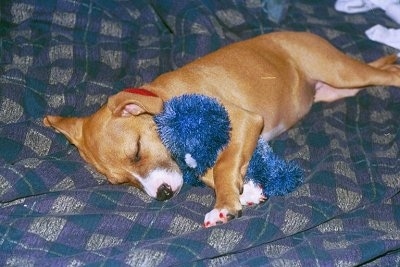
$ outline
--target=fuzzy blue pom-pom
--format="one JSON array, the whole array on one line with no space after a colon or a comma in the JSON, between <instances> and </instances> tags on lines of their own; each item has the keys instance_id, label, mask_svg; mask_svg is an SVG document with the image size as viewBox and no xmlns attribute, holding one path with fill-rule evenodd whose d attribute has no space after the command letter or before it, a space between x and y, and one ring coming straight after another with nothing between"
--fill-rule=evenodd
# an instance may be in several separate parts
<instances>
[{"instance_id":1,"label":"fuzzy blue pom-pom","mask_svg":"<svg viewBox=\"0 0 400 267\"><path fill-rule=\"evenodd\" d=\"M158 132L161 139L181 169L185 183L196 185L201 184L200 177L210 168L214 166L219 153L228 143L230 139L230 132L231 128L228 114L223 106L216 99L202 95L194 94L190 94L173 98L164 103L164 110L153 118L158 126Z\"/></svg>"},{"instance_id":2,"label":"fuzzy blue pom-pom","mask_svg":"<svg viewBox=\"0 0 400 267\"><path fill-rule=\"evenodd\" d=\"M272 150L268 143L264 139L260 138L249 164L245 179L246 181L250 180L259 185L263 188L263 192L265 196L281 196L291 192L292 191L303 182L303 172L295 163L286 161L278 157Z\"/></svg>"}]
</instances>

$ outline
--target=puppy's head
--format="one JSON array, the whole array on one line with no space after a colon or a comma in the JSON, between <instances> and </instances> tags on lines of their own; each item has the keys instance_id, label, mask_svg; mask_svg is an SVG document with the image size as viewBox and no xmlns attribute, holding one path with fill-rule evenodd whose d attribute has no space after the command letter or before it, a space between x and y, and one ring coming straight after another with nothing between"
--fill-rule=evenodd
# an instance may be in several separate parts
<instances>
[{"instance_id":1,"label":"puppy's head","mask_svg":"<svg viewBox=\"0 0 400 267\"><path fill-rule=\"evenodd\" d=\"M161 111L163 106L163 101L158 97L149 93L124 92L124 91L110 97L106 105L89 117L77 118L68 118L56 116L45 116L44 124L55 129L65 135L68 140L77 147L83 159L89 163L106 176L111 183L129 183L143 190L150 196L159 200L167 200L179 191L183 183L182 175L177 165L159 138L153 118L153 115Z\"/></svg>"}]
</instances>

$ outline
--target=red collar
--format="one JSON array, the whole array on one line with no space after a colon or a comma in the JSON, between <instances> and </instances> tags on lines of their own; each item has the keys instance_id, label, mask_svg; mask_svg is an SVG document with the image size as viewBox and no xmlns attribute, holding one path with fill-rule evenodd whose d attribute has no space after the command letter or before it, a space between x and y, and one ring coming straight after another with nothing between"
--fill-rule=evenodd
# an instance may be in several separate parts
<instances>
[{"instance_id":1,"label":"red collar","mask_svg":"<svg viewBox=\"0 0 400 267\"><path fill-rule=\"evenodd\" d=\"M154 93L142 88L126 88L128 89L124 89L123 91L135 94L137 94L146 96L159 97L155 94Z\"/></svg>"}]
</instances>

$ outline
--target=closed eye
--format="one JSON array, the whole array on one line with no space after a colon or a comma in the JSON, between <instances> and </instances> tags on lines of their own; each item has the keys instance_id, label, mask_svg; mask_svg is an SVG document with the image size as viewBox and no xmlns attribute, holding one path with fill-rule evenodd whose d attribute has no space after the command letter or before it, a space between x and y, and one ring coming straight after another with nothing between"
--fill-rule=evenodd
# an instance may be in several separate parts
<instances>
[{"instance_id":1,"label":"closed eye","mask_svg":"<svg viewBox=\"0 0 400 267\"><path fill-rule=\"evenodd\" d=\"M134 163L138 163L141 159L141 146L140 137L139 140L137 142L135 155L133 156L132 160Z\"/></svg>"},{"instance_id":2,"label":"closed eye","mask_svg":"<svg viewBox=\"0 0 400 267\"><path fill-rule=\"evenodd\" d=\"M127 158L130 162L132 164L136 164L140 162L142 157L141 154L141 146L140 137L136 144L136 146L134 152L125 152L125 154Z\"/></svg>"}]
</instances>

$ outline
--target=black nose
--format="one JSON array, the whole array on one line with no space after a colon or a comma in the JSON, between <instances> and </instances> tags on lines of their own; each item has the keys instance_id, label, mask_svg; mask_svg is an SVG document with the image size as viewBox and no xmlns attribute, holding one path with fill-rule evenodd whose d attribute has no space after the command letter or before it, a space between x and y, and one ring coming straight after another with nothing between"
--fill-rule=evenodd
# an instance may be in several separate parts
<instances>
[{"instance_id":1,"label":"black nose","mask_svg":"<svg viewBox=\"0 0 400 267\"><path fill-rule=\"evenodd\" d=\"M168 200L169 199L173 196L173 192L170 185L164 183L158 188L157 193L156 199L160 201Z\"/></svg>"}]
</instances>

